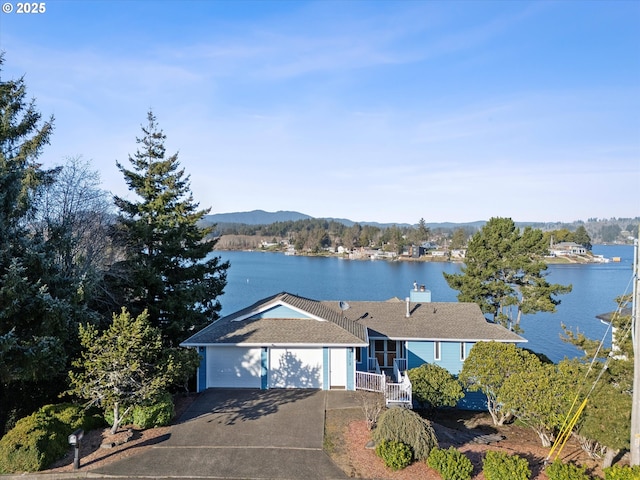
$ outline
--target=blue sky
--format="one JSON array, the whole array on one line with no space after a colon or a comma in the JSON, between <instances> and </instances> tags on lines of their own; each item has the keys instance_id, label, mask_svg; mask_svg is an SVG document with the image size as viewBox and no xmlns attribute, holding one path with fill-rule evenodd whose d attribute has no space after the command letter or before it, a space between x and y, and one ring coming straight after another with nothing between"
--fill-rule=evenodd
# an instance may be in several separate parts
<instances>
[{"instance_id":1,"label":"blue sky","mask_svg":"<svg viewBox=\"0 0 640 480\"><path fill-rule=\"evenodd\" d=\"M254 210L296 210L313 216L402 223L485 220L496 215L520 221L563 221L640 216L640 2L394 1L108 1L48 0L44 14L17 14L0 12L0 50L5 51L4 79L23 76L43 116L55 115L55 134L41 159L47 167L63 163L66 157L83 156L100 172L104 188L124 197L128 191L115 161L126 164L150 108L167 136L168 153L178 152L196 200L213 213Z\"/></svg>"}]
</instances>

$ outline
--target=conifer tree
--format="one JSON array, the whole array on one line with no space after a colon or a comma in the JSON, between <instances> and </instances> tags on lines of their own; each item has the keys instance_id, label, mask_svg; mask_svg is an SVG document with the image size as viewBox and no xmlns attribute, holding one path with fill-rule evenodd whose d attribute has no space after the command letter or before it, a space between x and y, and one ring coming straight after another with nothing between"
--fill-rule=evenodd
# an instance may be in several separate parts
<instances>
[{"instance_id":1,"label":"conifer tree","mask_svg":"<svg viewBox=\"0 0 640 480\"><path fill-rule=\"evenodd\" d=\"M18 417L40 406L39 402L45 398L49 400L59 392L60 379L65 373L66 349L76 337L76 326L71 324L73 308L68 299L58 295L55 288L57 271L48 252L46 239L27 227L34 214L34 201L44 185L54 180L56 171L42 169L38 159L43 149L49 142L53 127L53 118L44 121L33 100L27 100L26 86L23 78L7 80L0 78L0 436L10 415ZM0 74L4 59L0 53Z\"/></svg>"},{"instance_id":2,"label":"conifer tree","mask_svg":"<svg viewBox=\"0 0 640 480\"><path fill-rule=\"evenodd\" d=\"M152 325L159 327L167 344L175 346L191 333L217 318L220 307L218 299L226 284L226 273L230 264L211 254L217 240L208 238L214 227L201 228L198 223L210 209L199 210L190 191L189 178L178 162L177 154L166 156L164 144L166 137L158 127L154 114L150 111L147 116L148 124L142 128L143 136L137 139L139 149L129 159L132 166L131 170L117 163L129 188L139 198L135 201L115 196L115 202L120 211L118 227L126 249L126 259L120 266L120 276L123 280L124 304L136 315L147 309Z\"/></svg>"},{"instance_id":3,"label":"conifer tree","mask_svg":"<svg viewBox=\"0 0 640 480\"><path fill-rule=\"evenodd\" d=\"M534 314L538 312L555 312L555 308L560 302L555 295L570 293L572 287L548 283L544 274L547 267L542 258L547 250L542 231L526 227L521 234L511 218L491 218L488 222L469 242L461 274L443 274L450 287L460 292L457 297L459 301L477 303L483 312L493 316L493 320L516 331L522 331L520 324L522 314Z\"/></svg>"}]
</instances>

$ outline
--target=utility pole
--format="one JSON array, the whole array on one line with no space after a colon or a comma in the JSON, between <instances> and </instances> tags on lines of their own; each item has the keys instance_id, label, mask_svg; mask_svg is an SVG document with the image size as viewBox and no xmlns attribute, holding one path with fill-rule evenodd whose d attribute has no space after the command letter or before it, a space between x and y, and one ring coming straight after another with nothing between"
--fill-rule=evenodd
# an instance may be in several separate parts
<instances>
[{"instance_id":1,"label":"utility pole","mask_svg":"<svg viewBox=\"0 0 640 480\"><path fill-rule=\"evenodd\" d=\"M631 426L630 446L631 466L640 465L640 320L639 316L640 312L640 281L639 277L640 237L640 230L637 238L634 242L633 290L632 309L632 332L634 363L634 377L633 384Z\"/></svg>"}]
</instances>

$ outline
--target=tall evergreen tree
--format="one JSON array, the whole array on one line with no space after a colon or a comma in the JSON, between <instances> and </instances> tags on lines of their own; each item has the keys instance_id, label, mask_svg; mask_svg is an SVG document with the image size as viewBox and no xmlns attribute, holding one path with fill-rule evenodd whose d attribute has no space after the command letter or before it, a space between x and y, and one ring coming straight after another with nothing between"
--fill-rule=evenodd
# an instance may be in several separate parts
<instances>
[{"instance_id":1,"label":"tall evergreen tree","mask_svg":"<svg viewBox=\"0 0 640 480\"><path fill-rule=\"evenodd\" d=\"M164 143L166 136L158 127L155 116L150 111L147 116L148 124L142 128L143 136L137 139L139 148L129 160L133 168L130 170L117 163L130 190L138 196L139 200L132 201L115 196L115 202L120 211L119 231L126 244L126 260L119 266L124 268L124 291L124 304L137 316L147 309L150 322L161 329L168 345L176 345L191 333L217 318L220 307L219 298L226 284L226 272L230 264L211 254L217 240L207 238L214 227L201 228L198 222L210 209L199 210L190 191L189 178L179 164L177 154L166 156Z\"/></svg>"},{"instance_id":2,"label":"tall evergreen tree","mask_svg":"<svg viewBox=\"0 0 640 480\"><path fill-rule=\"evenodd\" d=\"M468 245L463 268L460 274L443 274L450 287L459 291L458 300L477 303L484 313L492 315L494 320L517 331L521 331L520 324L522 314L533 314L541 311L555 312L555 307L561 302L554 296L571 292L571 286L548 283L543 272L548 268L542 259L547 247L541 231L527 227L521 234L511 218L492 218L481 230L473 236Z\"/></svg>"},{"instance_id":3,"label":"tall evergreen tree","mask_svg":"<svg viewBox=\"0 0 640 480\"><path fill-rule=\"evenodd\" d=\"M65 369L67 348L77 336L77 326L72 324L73 310L71 303L57 292L58 273L47 248L47 240L28 226L34 215L34 202L44 184L54 181L56 170L43 170L37 161L43 149L49 142L53 127L53 118L43 121L33 99L28 101L24 79L6 80L0 78L0 435L10 416L15 419L39 407L43 400L49 400L59 392ZM0 74L4 59L0 54Z\"/></svg>"}]
</instances>

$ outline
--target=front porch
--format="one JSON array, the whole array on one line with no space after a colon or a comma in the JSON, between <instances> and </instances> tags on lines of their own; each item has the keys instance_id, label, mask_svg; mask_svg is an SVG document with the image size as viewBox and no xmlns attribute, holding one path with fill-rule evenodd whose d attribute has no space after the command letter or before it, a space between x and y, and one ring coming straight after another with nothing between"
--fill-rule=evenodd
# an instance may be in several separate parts
<instances>
[{"instance_id":1,"label":"front porch","mask_svg":"<svg viewBox=\"0 0 640 480\"><path fill-rule=\"evenodd\" d=\"M360 390L383 393L385 398L385 402L388 407L394 405L412 409L412 387L411 382L407 374L407 361L403 358L393 358L393 368L381 368L377 357L370 357L367 359L368 365L368 372L356 371L356 390Z\"/></svg>"}]
</instances>

